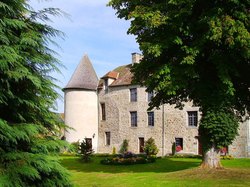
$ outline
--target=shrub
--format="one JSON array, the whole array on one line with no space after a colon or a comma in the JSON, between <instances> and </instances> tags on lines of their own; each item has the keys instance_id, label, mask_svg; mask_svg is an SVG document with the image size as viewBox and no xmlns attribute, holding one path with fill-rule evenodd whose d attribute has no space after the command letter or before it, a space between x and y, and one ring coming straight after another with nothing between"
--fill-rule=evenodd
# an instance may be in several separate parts
<instances>
[{"instance_id":1,"label":"shrub","mask_svg":"<svg viewBox=\"0 0 250 187\"><path fill-rule=\"evenodd\" d=\"M172 144L172 155L175 155L176 153L176 143L174 141Z\"/></svg>"},{"instance_id":2,"label":"shrub","mask_svg":"<svg viewBox=\"0 0 250 187\"><path fill-rule=\"evenodd\" d=\"M125 154L120 155L121 158L130 158L137 157L135 154L129 151L127 152L123 153Z\"/></svg>"},{"instance_id":3,"label":"shrub","mask_svg":"<svg viewBox=\"0 0 250 187\"><path fill-rule=\"evenodd\" d=\"M231 155L224 155L220 157L221 159L226 160L233 160L235 158Z\"/></svg>"},{"instance_id":4,"label":"shrub","mask_svg":"<svg viewBox=\"0 0 250 187\"><path fill-rule=\"evenodd\" d=\"M117 148L113 147L112 152L113 156L114 155L116 154L116 149Z\"/></svg>"},{"instance_id":5,"label":"shrub","mask_svg":"<svg viewBox=\"0 0 250 187\"><path fill-rule=\"evenodd\" d=\"M77 154L78 153L80 144L78 140L77 142L72 142L69 147L68 152L72 153L76 153Z\"/></svg>"},{"instance_id":6,"label":"shrub","mask_svg":"<svg viewBox=\"0 0 250 187\"><path fill-rule=\"evenodd\" d=\"M157 157L146 157L145 155L141 155L139 156L130 152L126 152L125 154L121 154L117 156L113 157L109 157L104 159L100 161L101 164L108 165L128 165L139 164L143 164L155 162L156 158Z\"/></svg>"},{"instance_id":7,"label":"shrub","mask_svg":"<svg viewBox=\"0 0 250 187\"><path fill-rule=\"evenodd\" d=\"M128 150L128 140L126 139L124 139L119 152L122 154L126 153Z\"/></svg>"},{"instance_id":8,"label":"shrub","mask_svg":"<svg viewBox=\"0 0 250 187\"><path fill-rule=\"evenodd\" d=\"M200 155L186 154L176 154L174 155L169 155L165 157L170 158L196 158L200 159L203 157Z\"/></svg>"},{"instance_id":9,"label":"shrub","mask_svg":"<svg viewBox=\"0 0 250 187\"><path fill-rule=\"evenodd\" d=\"M148 139L145 144L144 150L147 156L150 156L157 155L158 151L159 151L157 147L153 138L152 137Z\"/></svg>"},{"instance_id":10,"label":"shrub","mask_svg":"<svg viewBox=\"0 0 250 187\"><path fill-rule=\"evenodd\" d=\"M82 158L84 162L89 162L91 160L91 156L92 156L94 152L92 148L92 145L89 143L88 142L86 138L81 142L80 147L80 153Z\"/></svg>"}]
</instances>

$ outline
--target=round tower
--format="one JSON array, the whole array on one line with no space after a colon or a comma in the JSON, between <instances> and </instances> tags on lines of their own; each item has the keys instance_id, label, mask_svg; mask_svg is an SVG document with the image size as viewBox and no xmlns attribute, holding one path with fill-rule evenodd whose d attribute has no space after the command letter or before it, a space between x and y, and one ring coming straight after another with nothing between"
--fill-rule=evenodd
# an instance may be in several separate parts
<instances>
[{"instance_id":1,"label":"round tower","mask_svg":"<svg viewBox=\"0 0 250 187\"><path fill-rule=\"evenodd\" d=\"M65 137L67 141L71 143L73 142L82 141L85 137L89 143L92 143L92 147L96 153L97 152L98 134L98 101L97 94L98 78L94 69L87 55L85 55L82 59L75 70L70 80L64 89L64 102L65 124L74 129L68 129L65 133Z\"/></svg>"}]
</instances>

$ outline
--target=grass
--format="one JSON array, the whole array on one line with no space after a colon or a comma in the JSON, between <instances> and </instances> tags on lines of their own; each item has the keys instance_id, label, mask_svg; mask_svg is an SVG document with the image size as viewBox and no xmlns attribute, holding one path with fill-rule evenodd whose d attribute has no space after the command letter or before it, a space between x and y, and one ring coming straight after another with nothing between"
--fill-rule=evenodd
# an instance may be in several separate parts
<instances>
[{"instance_id":1,"label":"grass","mask_svg":"<svg viewBox=\"0 0 250 187\"><path fill-rule=\"evenodd\" d=\"M78 187L114 187L154 187L169 186L173 187L178 186L200 186L204 187L208 186L219 187L229 186L233 187L250 186L250 159L221 160L225 169L215 170L203 170L198 167L201 161L200 159L188 158L167 158L157 159L156 163L122 166L115 166L101 165L99 161L103 158L95 157L91 163L82 163L78 157L61 157L63 166L70 170L72 182Z\"/></svg>"}]
</instances>

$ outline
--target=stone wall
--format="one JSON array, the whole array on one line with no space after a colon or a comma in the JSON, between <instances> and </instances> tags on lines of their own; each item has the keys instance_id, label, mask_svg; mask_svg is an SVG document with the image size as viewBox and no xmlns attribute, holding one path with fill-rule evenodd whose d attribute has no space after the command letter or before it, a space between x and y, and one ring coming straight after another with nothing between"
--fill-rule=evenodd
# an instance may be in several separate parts
<instances>
[{"instance_id":1,"label":"stone wall","mask_svg":"<svg viewBox=\"0 0 250 187\"><path fill-rule=\"evenodd\" d=\"M233 156L236 157L250 157L250 151L249 146L250 148L249 131L249 120L247 120L245 121L239 125L239 129L238 132L239 136L237 136L233 142L229 147L228 153Z\"/></svg>"},{"instance_id":2,"label":"stone wall","mask_svg":"<svg viewBox=\"0 0 250 187\"><path fill-rule=\"evenodd\" d=\"M183 138L183 148L182 153L190 153L197 154L198 149L197 132L197 127L188 127L187 122L187 111L191 110L196 112L199 108L193 108L191 103L187 103L183 110L175 109L174 106L166 105L162 106L158 109L154 109L154 126L148 126L148 116L147 112L148 108L147 94L144 88L137 87L137 102L130 102L130 88L135 88L135 86L121 86L117 87L110 87L109 92L105 94L102 89L99 93L99 103L105 103L107 117L105 121L99 120L99 148L99 152L103 152L111 153L114 146L118 152L124 139L129 140L129 150L135 153L139 153L139 138L144 138L144 142L151 137L155 140L156 144L159 149L158 155L170 154L172 149L172 144L175 140L175 138ZM130 111L137 111L137 127L131 127L130 116ZM105 132L111 132L111 145L109 146L105 145ZM101 120L101 112L99 112L99 118ZM99 106L99 111L102 109Z\"/></svg>"}]
</instances>

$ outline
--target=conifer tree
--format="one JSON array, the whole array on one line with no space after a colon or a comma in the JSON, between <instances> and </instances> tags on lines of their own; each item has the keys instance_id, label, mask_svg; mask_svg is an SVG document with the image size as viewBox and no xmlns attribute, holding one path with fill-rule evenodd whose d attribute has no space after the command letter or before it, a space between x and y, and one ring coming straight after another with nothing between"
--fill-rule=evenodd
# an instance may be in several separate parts
<instances>
[{"instance_id":1,"label":"conifer tree","mask_svg":"<svg viewBox=\"0 0 250 187\"><path fill-rule=\"evenodd\" d=\"M160 151L159 150L156 145L155 142L155 141L152 137L148 139L145 144L144 150L147 156L153 156L158 155L156 154Z\"/></svg>"},{"instance_id":2,"label":"conifer tree","mask_svg":"<svg viewBox=\"0 0 250 187\"><path fill-rule=\"evenodd\" d=\"M59 164L58 160L55 156L59 151L63 143L58 139L57 135L61 125L56 114L52 113L50 110L54 105L55 99L59 96L54 90L57 86L53 83L54 79L49 75L53 71L58 71L58 61L53 57L54 53L48 46L54 36L58 36L60 32L38 20L48 21L48 15L59 15L59 9L50 8L36 12L31 9L25 0L1 0L0 3L0 186L8 186L12 187L27 186L71 186L66 170Z\"/></svg>"}]
</instances>

